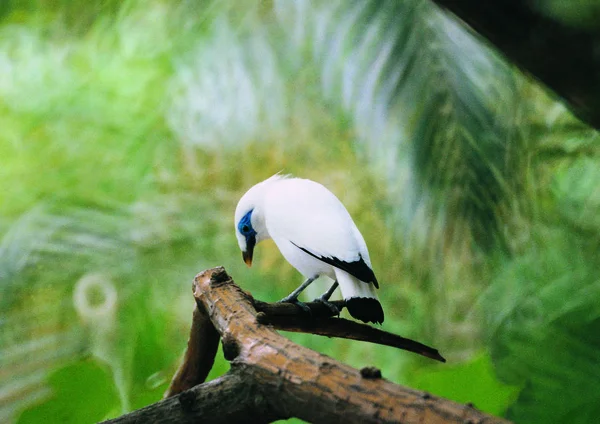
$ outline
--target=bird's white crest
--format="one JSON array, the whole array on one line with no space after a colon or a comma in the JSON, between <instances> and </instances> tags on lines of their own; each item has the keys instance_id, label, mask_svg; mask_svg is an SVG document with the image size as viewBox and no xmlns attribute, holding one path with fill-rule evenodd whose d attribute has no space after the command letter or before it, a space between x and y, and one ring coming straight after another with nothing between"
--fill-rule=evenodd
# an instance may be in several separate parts
<instances>
[{"instance_id":1,"label":"bird's white crest","mask_svg":"<svg viewBox=\"0 0 600 424\"><path fill-rule=\"evenodd\" d=\"M235 214L236 236L243 252L254 247L254 240L249 244L249 238L240 231L240 221L250 213L250 222L256 243L271 237L287 261L306 277L311 278L324 275L338 281L340 288L345 299L358 298L377 299L375 288L376 281L365 241L346 209L336 196L322 185L310 180L290 177L277 174L252 187L239 201ZM383 311L379 321L383 320Z\"/></svg>"}]
</instances>

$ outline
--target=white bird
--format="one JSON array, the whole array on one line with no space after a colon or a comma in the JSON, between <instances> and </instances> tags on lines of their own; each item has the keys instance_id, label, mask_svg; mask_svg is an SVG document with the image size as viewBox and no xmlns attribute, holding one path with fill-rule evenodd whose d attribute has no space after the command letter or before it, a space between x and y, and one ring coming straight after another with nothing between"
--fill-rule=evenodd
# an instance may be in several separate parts
<instances>
[{"instance_id":1,"label":"white bird","mask_svg":"<svg viewBox=\"0 0 600 424\"><path fill-rule=\"evenodd\" d=\"M282 176L277 174L249 189L240 199L235 212L235 222L236 234L243 258L247 265L251 267L254 248L259 242L271 238L287 261L306 277L306 281L282 301L306 306L297 300L299 293L320 276L326 276L334 280L333 286L317 300L321 301L332 307L328 300L339 284L348 311L355 318L365 322L383 323L384 314L375 290L379 286L373 270L365 241L348 212L335 195L322 185L311 180Z\"/></svg>"}]
</instances>

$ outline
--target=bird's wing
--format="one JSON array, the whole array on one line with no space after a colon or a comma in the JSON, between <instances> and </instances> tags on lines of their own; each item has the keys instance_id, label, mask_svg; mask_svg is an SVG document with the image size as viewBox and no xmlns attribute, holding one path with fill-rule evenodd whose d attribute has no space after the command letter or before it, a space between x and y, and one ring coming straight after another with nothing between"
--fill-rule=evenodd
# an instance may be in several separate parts
<instances>
[{"instance_id":1,"label":"bird's wing","mask_svg":"<svg viewBox=\"0 0 600 424\"><path fill-rule=\"evenodd\" d=\"M342 203L328 190L323 186L310 180L298 179L286 179L274 184L265 197L264 209L265 223L271 237L287 239L304 252L322 261L347 272L362 281L371 282L377 287L377 281L372 270L369 256L365 241Z\"/></svg>"}]
</instances>

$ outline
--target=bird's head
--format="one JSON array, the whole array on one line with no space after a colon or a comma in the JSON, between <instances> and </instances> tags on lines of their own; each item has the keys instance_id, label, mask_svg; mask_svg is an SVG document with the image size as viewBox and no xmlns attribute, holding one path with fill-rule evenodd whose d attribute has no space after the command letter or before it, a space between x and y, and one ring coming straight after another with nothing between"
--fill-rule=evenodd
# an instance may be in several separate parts
<instances>
[{"instance_id":1,"label":"bird's head","mask_svg":"<svg viewBox=\"0 0 600 424\"><path fill-rule=\"evenodd\" d=\"M236 208L234 221L238 243L241 250L244 262L250 267L252 263L253 253L255 245L261 241L270 238L270 236L266 228L262 211L262 206L265 193L269 182L273 182L275 177L273 177L254 186L245 193L240 200Z\"/></svg>"},{"instance_id":2,"label":"bird's head","mask_svg":"<svg viewBox=\"0 0 600 424\"><path fill-rule=\"evenodd\" d=\"M257 233L252 222L252 218L254 209L251 209L243 215L239 220L235 219L237 223L236 228L236 235L240 249L241 249L244 262L249 266L251 266L252 262L254 248L257 242Z\"/></svg>"}]
</instances>

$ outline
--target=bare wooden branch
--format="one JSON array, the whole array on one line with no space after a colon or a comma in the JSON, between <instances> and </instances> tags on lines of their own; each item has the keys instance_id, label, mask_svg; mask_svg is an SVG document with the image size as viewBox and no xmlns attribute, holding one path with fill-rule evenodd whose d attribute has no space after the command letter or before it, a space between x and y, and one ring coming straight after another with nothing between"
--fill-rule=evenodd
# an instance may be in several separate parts
<instances>
[{"instance_id":1,"label":"bare wooden branch","mask_svg":"<svg viewBox=\"0 0 600 424\"><path fill-rule=\"evenodd\" d=\"M131 413L106 422L117 424L133 423L138 424L188 423L217 424L268 423L279 419L280 415L269 407L269 399L263 396L259 385L261 380L256 380L256 384L249 384L249 377L243 372L229 372L221 377L193 388Z\"/></svg>"},{"instance_id":2,"label":"bare wooden branch","mask_svg":"<svg viewBox=\"0 0 600 424\"><path fill-rule=\"evenodd\" d=\"M325 318L314 320L307 319L303 311L299 310L297 315L286 314L281 316L260 312L256 315L259 323L272 325L275 329L293 332L309 333L324 336L348 339L389 346L413 352L441 362L447 362L439 353L437 349L432 348L423 344L365 324L341 318Z\"/></svg>"},{"instance_id":3,"label":"bare wooden branch","mask_svg":"<svg viewBox=\"0 0 600 424\"><path fill-rule=\"evenodd\" d=\"M307 314L298 306L290 303L269 303L254 299L253 300L253 304L256 310L270 316L290 316L307 318ZM306 305L311 309L311 318L322 318L335 316L331 309L330 309L321 302L307 302ZM345 306L345 301L340 300L336 300L330 302L341 311Z\"/></svg>"},{"instance_id":4,"label":"bare wooden branch","mask_svg":"<svg viewBox=\"0 0 600 424\"><path fill-rule=\"evenodd\" d=\"M174 376L170 385L164 396L165 398L184 391L204 382L213 366L220 336L214 327L203 305L196 305L193 314L192 328L190 334L188 345L182 364L179 368Z\"/></svg>"},{"instance_id":5,"label":"bare wooden branch","mask_svg":"<svg viewBox=\"0 0 600 424\"><path fill-rule=\"evenodd\" d=\"M328 423L459 423L503 423L507 421L481 413L476 409L391 383L381 377L379 370L372 368L359 371L290 341L275 331L274 326L259 324L252 297L235 285L222 268L215 268L197 275L194 284L194 294L199 311L206 311L216 331L222 337L224 356L231 361L231 370L222 377L178 394L176 387L170 390L172 397L108 422L114 423L157 422L186 423L190 422L217 423L267 422L295 417L311 422ZM214 344L189 343L191 347L208 348ZM203 319L194 319L194 325L203 325Z\"/></svg>"}]
</instances>

